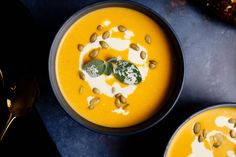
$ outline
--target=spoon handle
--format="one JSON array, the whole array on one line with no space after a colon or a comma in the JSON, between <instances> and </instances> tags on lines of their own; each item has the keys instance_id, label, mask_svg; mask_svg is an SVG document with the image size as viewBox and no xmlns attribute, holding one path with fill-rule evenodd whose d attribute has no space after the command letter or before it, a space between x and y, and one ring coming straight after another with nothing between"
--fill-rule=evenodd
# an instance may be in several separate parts
<instances>
[{"instance_id":1,"label":"spoon handle","mask_svg":"<svg viewBox=\"0 0 236 157\"><path fill-rule=\"evenodd\" d=\"M16 116L13 116L13 114L11 112L7 121L3 130L0 135L0 142L2 140L7 131L14 120L15 120Z\"/></svg>"}]
</instances>

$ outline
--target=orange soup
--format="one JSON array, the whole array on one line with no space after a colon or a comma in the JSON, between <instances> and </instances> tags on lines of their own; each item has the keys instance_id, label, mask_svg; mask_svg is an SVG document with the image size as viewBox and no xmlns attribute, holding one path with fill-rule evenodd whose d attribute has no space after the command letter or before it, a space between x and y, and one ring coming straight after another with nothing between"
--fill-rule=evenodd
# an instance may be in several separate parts
<instances>
[{"instance_id":1,"label":"orange soup","mask_svg":"<svg viewBox=\"0 0 236 157\"><path fill-rule=\"evenodd\" d=\"M185 124L183 125L173 138L168 148L167 152L166 157L236 157L236 107L221 107L219 108L211 109L199 114L191 119Z\"/></svg>"},{"instance_id":2,"label":"orange soup","mask_svg":"<svg viewBox=\"0 0 236 157\"><path fill-rule=\"evenodd\" d=\"M160 26L149 17L135 10L121 7L110 7L99 9L91 12L78 19L68 30L64 35L58 47L56 59L56 74L59 87L65 99L74 111L89 121L98 125L114 128L129 127L145 121L156 113L167 98L170 90L173 72L173 59L170 46L167 37Z\"/></svg>"}]
</instances>

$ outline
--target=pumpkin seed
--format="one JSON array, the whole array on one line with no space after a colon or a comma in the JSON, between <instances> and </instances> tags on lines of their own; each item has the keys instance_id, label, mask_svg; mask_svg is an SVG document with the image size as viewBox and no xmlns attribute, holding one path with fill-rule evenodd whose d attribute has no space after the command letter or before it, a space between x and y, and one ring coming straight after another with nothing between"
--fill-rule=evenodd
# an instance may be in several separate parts
<instances>
[{"instance_id":1,"label":"pumpkin seed","mask_svg":"<svg viewBox=\"0 0 236 157\"><path fill-rule=\"evenodd\" d=\"M82 94L83 92L83 88L82 84L79 88L79 94Z\"/></svg>"},{"instance_id":2,"label":"pumpkin seed","mask_svg":"<svg viewBox=\"0 0 236 157\"><path fill-rule=\"evenodd\" d=\"M145 41L147 44L151 44L151 39L150 35L147 34L145 37Z\"/></svg>"},{"instance_id":3,"label":"pumpkin seed","mask_svg":"<svg viewBox=\"0 0 236 157\"><path fill-rule=\"evenodd\" d=\"M99 42L101 46L101 47L106 49L110 47L109 46L105 41L99 41Z\"/></svg>"},{"instance_id":4,"label":"pumpkin seed","mask_svg":"<svg viewBox=\"0 0 236 157\"><path fill-rule=\"evenodd\" d=\"M230 135L232 138L236 138L236 132L234 130L230 130Z\"/></svg>"},{"instance_id":5,"label":"pumpkin seed","mask_svg":"<svg viewBox=\"0 0 236 157\"><path fill-rule=\"evenodd\" d=\"M125 109L130 105L126 103L122 108Z\"/></svg>"},{"instance_id":6,"label":"pumpkin seed","mask_svg":"<svg viewBox=\"0 0 236 157\"><path fill-rule=\"evenodd\" d=\"M119 98L121 103L125 104L126 102L126 98L122 95L121 94Z\"/></svg>"},{"instance_id":7,"label":"pumpkin seed","mask_svg":"<svg viewBox=\"0 0 236 157\"><path fill-rule=\"evenodd\" d=\"M135 49L133 50L139 51L140 49L137 44L131 43L130 46L130 48Z\"/></svg>"},{"instance_id":8,"label":"pumpkin seed","mask_svg":"<svg viewBox=\"0 0 236 157\"><path fill-rule=\"evenodd\" d=\"M104 40L110 37L110 33L111 32L107 31L103 33L102 36L102 37Z\"/></svg>"},{"instance_id":9,"label":"pumpkin seed","mask_svg":"<svg viewBox=\"0 0 236 157\"><path fill-rule=\"evenodd\" d=\"M227 121L232 124L236 124L236 118L231 118Z\"/></svg>"},{"instance_id":10,"label":"pumpkin seed","mask_svg":"<svg viewBox=\"0 0 236 157\"><path fill-rule=\"evenodd\" d=\"M94 94L100 94L100 90L97 88L93 88L92 90Z\"/></svg>"},{"instance_id":11,"label":"pumpkin seed","mask_svg":"<svg viewBox=\"0 0 236 157\"><path fill-rule=\"evenodd\" d=\"M120 32L125 32L127 29L125 26L121 25L120 26L119 24L118 29Z\"/></svg>"},{"instance_id":12,"label":"pumpkin seed","mask_svg":"<svg viewBox=\"0 0 236 157\"><path fill-rule=\"evenodd\" d=\"M82 44L78 44L77 47L79 51L82 51L84 47Z\"/></svg>"},{"instance_id":13,"label":"pumpkin seed","mask_svg":"<svg viewBox=\"0 0 236 157\"><path fill-rule=\"evenodd\" d=\"M96 58L98 54L100 49L94 49L89 53L89 57L92 58Z\"/></svg>"},{"instance_id":14,"label":"pumpkin seed","mask_svg":"<svg viewBox=\"0 0 236 157\"><path fill-rule=\"evenodd\" d=\"M201 127L201 126L199 122L196 122L194 125L193 130L194 134L196 134L200 133Z\"/></svg>"},{"instance_id":15,"label":"pumpkin seed","mask_svg":"<svg viewBox=\"0 0 236 157\"><path fill-rule=\"evenodd\" d=\"M146 52L142 51L141 50L140 57L141 59L145 59L146 57Z\"/></svg>"},{"instance_id":16,"label":"pumpkin seed","mask_svg":"<svg viewBox=\"0 0 236 157\"><path fill-rule=\"evenodd\" d=\"M103 27L102 25L98 25L97 28L98 31L100 31L104 28Z\"/></svg>"},{"instance_id":17,"label":"pumpkin seed","mask_svg":"<svg viewBox=\"0 0 236 157\"><path fill-rule=\"evenodd\" d=\"M219 134L215 134L212 139L213 141L213 147L217 148L222 144L223 140L223 136L222 135L218 133Z\"/></svg>"},{"instance_id":18,"label":"pumpkin seed","mask_svg":"<svg viewBox=\"0 0 236 157\"><path fill-rule=\"evenodd\" d=\"M88 108L91 109L93 109L95 105L99 103L100 102L100 98L98 97L94 97L96 98L93 98L90 100Z\"/></svg>"},{"instance_id":19,"label":"pumpkin seed","mask_svg":"<svg viewBox=\"0 0 236 157\"><path fill-rule=\"evenodd\" d=\"M112 87L111 89L112 93L115 93L115 87Z\"/></svg>"},{"instance_id":20,"label":"pumpkin seed","mask_svg":"<svg viewBox=\"0 0 236 157\"><path fill-rule=\"evenodd\" d=\"M118 109L119 108L121 107L121 103L119 99L117 97L115 100L115 105Z\"/></svg>"},{"instance_id":21,"label":"pumpkin seed","mask_svg":"<svg viewBox=\"0 0 236 157\"><path fill-rule=\"evenodd\" d=\"M97 37L97 33L93 33L90 37L90 42L92 43L96 41Z\"/></svg>"},{"instance_id":22,"label":"pumpkin seed","mask_svg":"<svg viewBox=\"0 0 236 157\"><path fill-rule=\"evenodd\" d=\"M208 131L205 129L204 128L202 134L205 139L207 137Z\"/></svg>"},{"instance_id":23,"label":"pumpkin seed","mask_svg":"<svg viewBox=\"0 0 236 157\"><path fill-rule=\"evenodd\" d=\"M149 60L149 68L152 69L156 68L156 66L157 62L154 60Z\"/></svg>"},{"instance_id":24,"label":"pumpkin seed","mask_svg":"<svg viewBox=\"0 0 236 157\"><path fill-rule=\"evenodd\" d=\"M204 139L203 135L201 133L198 137L198 139L199 143L203 141Z\"/></svg>"},{"instance_id":25,"label":"pumpkin seed","mask_svg":"<svg viewBox=\"0 0 236 157\"><path fill-rule=\"evenodd\" d=\"M116 95L115 93L115 98L119 98L121 95L121 93L117 93Z\"/></svg>"},{"instance_id":26,"label":"pumpkin seed","mask_svg":"<svg viewBox=\"0 0 236 157\"><path fill-rule=\"evenodd\" d=\"M81 80L85 80L85 76L83 72L81 71L79 71L79 76Z\"/></svg>"}]
</instances>

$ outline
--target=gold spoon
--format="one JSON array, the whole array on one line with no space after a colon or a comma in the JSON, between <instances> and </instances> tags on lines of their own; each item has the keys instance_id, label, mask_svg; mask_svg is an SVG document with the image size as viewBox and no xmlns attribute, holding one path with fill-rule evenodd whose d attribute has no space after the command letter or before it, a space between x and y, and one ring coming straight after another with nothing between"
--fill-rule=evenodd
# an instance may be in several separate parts
<instances>
[{"instance_id":1,"label":"gold spoon","mask_svg":"<svg viewBox=\"0 0 236 157\"><path fill-rule=\"evenodd\" d=\"M16 81L16 83L11 86L10 89L10 94L8 95L7 102L7 106L10 113L7 121L5 126L3 130L0 134L0 141L1 141L12 123L17 117L25 116L32 109L37 97L39 96L39 87L36 78L29 75L24 75Z\"/></svg>"}]
</instances>

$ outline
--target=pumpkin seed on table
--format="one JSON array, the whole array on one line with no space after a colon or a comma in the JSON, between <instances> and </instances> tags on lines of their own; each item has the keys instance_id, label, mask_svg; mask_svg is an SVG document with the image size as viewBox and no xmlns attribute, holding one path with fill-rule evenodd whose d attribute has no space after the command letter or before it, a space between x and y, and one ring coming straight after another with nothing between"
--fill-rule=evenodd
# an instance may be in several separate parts
<instances>
[{"instance_id":1,"label":"pumpkin seed on table","mask_svg":"<svg viewBox=\"0 0 236 157\"><path fill-rule=\"evenodd\" d=\"M89 53L89 57L92 58L96 58L98 54L100 49L94 49Z\"/></svg>"},{"instance_id":2,"label":"pumpkin seed on table","mask_svg":"<svg viewBox=\"0 0 236 157\"><path fill-rule=\"evenodd\" d=\"M79 76L81 80L85 80L85 76L83 72L81 71L79 71Z\"/></svg>"},{"instance_id":3,"label":"pumpkin seed on table","mask_svg":"<svg viewBox=\"0 0 236 157\"><path fill-rule=\"evenodd\" d=\"M99 41L99 42L101 46L101 47L106 49L110 47L109 46L105 41Z\"/></svg>"},{"instance_id":4,"label":"pumpkin seed on table","mask_svg":"<svg viewBox=\"0 0 236 157\"><path fill-rule=\"evenodd\" d=\"M99 103L100 102L100 98L99 97L95 97L90 100L88 108L91 109L93 109L95 105Z\"/></svg>"},{"instance_id":5,"label":"pumpkin seed on table","mask_svg":"<svg viewBox=\"0 0 236 157\"><path fill-rule=\"evenodd\" d=\"M199 134L201 130L201 124L198 122L197 121L194 125L193 130L194 134Z\"/></svg>"},{"instance_id":6,"label":"pumpkin seed on table","mask_svg":"<svg viewBox=\"0 0 236 157\"><path fill-rule=\"evenodd\" d=\"M79 51L82 51L84 47L82 44L78 44L77 47Z\"/></svg>"},{"instance_id":7,"label":"pumpkin seed on table","mask_svg":"<svg viewBox=\"0 0 236 157\"><path fill-rule=\"evenodd\" d=\"M232 138L236 138L236 132L234 130L230 130L230 135Z\"/></svg>"},{"instance_id":8,"label":"pumpkin seed on table","mask_svg":"<svg viewBox=\"0 0 236 157\"><path fill-rule=\"evenodd\" d=\"M102 36L102 37L104 40L110 37L110 33L111 32L107 31L103 33Z\"/></svg>"},{"instance_id":9,"label":"pumpkin seed on table","mask_svg":"<svg viewBox=\"0 0 236 157\"><path fill-rule=\"evenodd\" d=\"M125 26L121 25L120 26L119 24L118 29L120 32L125 32L127 29Z\"/></svg>"},{"instance_id":10,"label":"pumpkin seed on table","mask_svg":"<svg viewBox=\"0 0 236 157\"><path fill-rule=\"evenodd\" d=\"M100 94L100 90L97 88L93 88L92 90L94 94Z\"/></svg>"},{"instance_id":11,"label":"pumpkin seed on table","mask_svg":"<svg viewBox=\"0 0 236 157\"><path fill-rule=\"evenodd\" d=\"M97 28L98 31L100 31L104 28L103 27L102 25L98 25Z\"/></svg>"},{"instance_id":12,"label":"pumpkin seed on table","mask_svg":"<svg viewBox=\"0 0 236 157\"><path fill-rule=\"evenodd\" d=\"M131 43L130 46L130 48L135 49L133 50L139 51L140 49L137 44L133 43Z\"/></svg>"},{"instance_id":13,"label":"pumpkin seed on table","mask_svg":"<svg viewBox=\"0 0 236 157\"><path fill-rule=\"evenodd\" d=\"M92 43L96 41L97 37L97 33L93 33L90 37L90 42Z\"/></svg>"},{"instance_id":14,"label":"pumpkin seed on table","mask_svg":"<svg viewBox=\"0 0 236 157\"><path fill-rule=\"evenodd\" d=\"M142 51L141 50L140 57L141 59L145 59L146 57L146 52Z\"/></svg>"},{"instance_id":15,"label":"pumpkin seed on table","mask_svg":"<svg viewBox=\"0 0 236 157\"><path fill-rule=\"evenodd\" d=\"M151 39L150 35L147 34L145 37L145 41L147 44L151 44Z\"/></svg>"}]
</instances>

